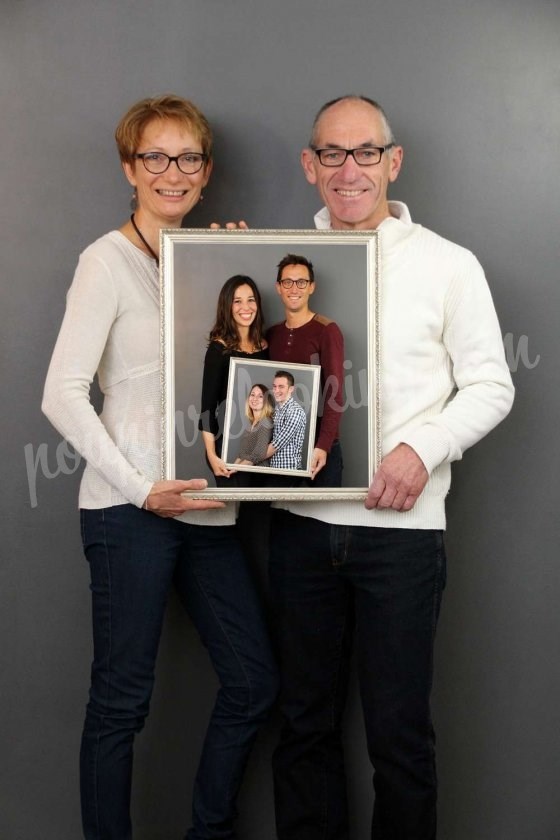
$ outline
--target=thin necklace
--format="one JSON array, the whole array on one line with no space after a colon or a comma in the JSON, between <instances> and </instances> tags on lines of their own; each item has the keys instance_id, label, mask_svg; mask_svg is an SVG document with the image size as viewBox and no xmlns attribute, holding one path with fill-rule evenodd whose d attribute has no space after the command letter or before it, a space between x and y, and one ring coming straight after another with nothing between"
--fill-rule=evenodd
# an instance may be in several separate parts
<instances>
[{"instance_id":1,"label":"thin necklace","mask_svg":"<svg viewBox=\"0 0 560 840\"><path fill-rule=\"evenodd\" d=\"M158 256L144 237L141 232L136 223L135 219L135 215L133 212L130 217L130 220L139 238L152 256L155 260L158 267L159 267L159 258Z\"/></svg>"}]
</instances>

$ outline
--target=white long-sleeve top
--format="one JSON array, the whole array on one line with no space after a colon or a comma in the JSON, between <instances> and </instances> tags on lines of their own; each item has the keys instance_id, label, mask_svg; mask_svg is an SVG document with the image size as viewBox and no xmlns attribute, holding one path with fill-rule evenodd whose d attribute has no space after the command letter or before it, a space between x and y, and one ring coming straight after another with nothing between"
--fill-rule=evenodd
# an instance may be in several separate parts
<instances>
[{"instance_id":1,"label":"white long-sleeve top","mask_svg":"<svg viewBox=\"0 0 560 840\"><path fill-rule=\"evenodd\" d=\"M161 477L161 454L162 448L160 352L159 279L154 261L134 246L119 231L112 231L89 246L81 255L67 299L66 311L47 375L42 408L54 426L87 461L80 487L79 506L85 508L101 508L128 503L141 507L154 482ZM183 514L181 520L199 524L231 525L234 521L234 505L221 509ZM104 399L102 411L98 416L90 401L90 388L96 372Z\"/></svg>"},{"instance_id":2,"label":"white long-sleeve top","mask_svg":"<svg viewBox=\"0 0 560 840\"><path fill-rule=\"evenodd\" d=\"M390 510L366 510L361 502L307 502L282 505L295 513L336 524L428 529L445 527L445 498L450 486L452 462L461 458L464 451L483 437L507 415L512 405L514 389L505 358L501 333L488 286L481 266L471 252L412 222L406 204L390 202L391 215L378 227L381 253L380 324L381 436L382 454L386 455L401 442L409 444L421 458L429 473L429 481L412 510L405 512ZM314 217L318 228L330 229L329 212L325 208Z\"/></svg>"}]
</instances>

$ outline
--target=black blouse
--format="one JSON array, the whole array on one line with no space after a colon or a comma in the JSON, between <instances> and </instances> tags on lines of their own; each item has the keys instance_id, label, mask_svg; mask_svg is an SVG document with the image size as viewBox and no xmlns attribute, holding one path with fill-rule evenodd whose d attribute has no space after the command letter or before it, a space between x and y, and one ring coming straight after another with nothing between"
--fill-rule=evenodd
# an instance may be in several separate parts
<instances>
[{"instance_id":1,"label":"black blouse","mask_svg":"<svg viewBox=\"0 0 560 840\"><path fill-rule=\"evenodd\" d=\"M268 359L268 349L260 350L253 353L248 353L238 350L228 351L219 341L212 341L207 348L204 365L199 426L199 430L211 432L215 437L220 437L223 431L229 371L230 357L252 359Z\"/></svg>"}]
</instances>

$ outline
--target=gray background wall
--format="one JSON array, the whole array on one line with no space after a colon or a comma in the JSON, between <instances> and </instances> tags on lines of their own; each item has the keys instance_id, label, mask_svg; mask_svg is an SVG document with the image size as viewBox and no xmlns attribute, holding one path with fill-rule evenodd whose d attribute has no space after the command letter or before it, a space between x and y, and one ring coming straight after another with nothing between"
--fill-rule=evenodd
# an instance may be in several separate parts
<instances>
[{"instance_id":1,"label":"gray background wall","mask_svg":"<svg viewBox=\"0 0 560 840\"><path fill-rule=\"evenodd\" d=\"M456 465L449 505L449 580L439 632L434 710L438 732L442 839L451 840L551 840L557 836L560 771L560 583L558 567L558 273L559 7L556 0L451 3L446 0L353 0L171 0L157 4L143 0L56 0L2 0L0 42L1 243L2 537L0 635L0 835L9 840L73 840L80 835L76 761L89 668L90 644L87 570L81 554L76 507L78 479L71 465L39 409L42 385L78 253L89 241L125 220L129 195L112 142L113 127L126 107L143 95L173 90L193 98L209 116L218 134L215 176L193 224L242 217L259 227L309 227L318 201L297 166L313 112L324 100L348 91L366 92L385 103L406 153L404 169L392 195L408 202L414 218L473 249L487 269L519 395L511 418ZM215 679L192 629L172 598L162 644L152 716L138 743L134 795L137 840L180 838L189 809L191 783ZM273 837L269 758L277 724L273 720L258 743L242 794L241 837L251 840ZM354 692L349 705L347 735L355 838L366 838L370 813L370 772L365 756L359 706ZM27 468L40 452L46 461L34 471Z\"/></svg>"}]
</instances>

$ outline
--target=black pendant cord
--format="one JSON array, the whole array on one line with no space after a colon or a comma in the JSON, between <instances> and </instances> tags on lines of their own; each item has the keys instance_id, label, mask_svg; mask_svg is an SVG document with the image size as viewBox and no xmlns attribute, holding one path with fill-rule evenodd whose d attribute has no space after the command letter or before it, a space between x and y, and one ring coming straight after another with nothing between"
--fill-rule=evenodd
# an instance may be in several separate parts
<instances>
[{"instance_id":1,"label":"black pendant cord","mask_svg":"<svg viewBox=\"0 0 560 840\"><path fill-rule=\"evenodd\" d=\"M130 217L130 220L139 238L150 253L156 261L156 264L159 268L159 258L158 256L146 240L142 234L136 223L135 219L135 215L133 212Z\"/></svg>"}]
</instances>

